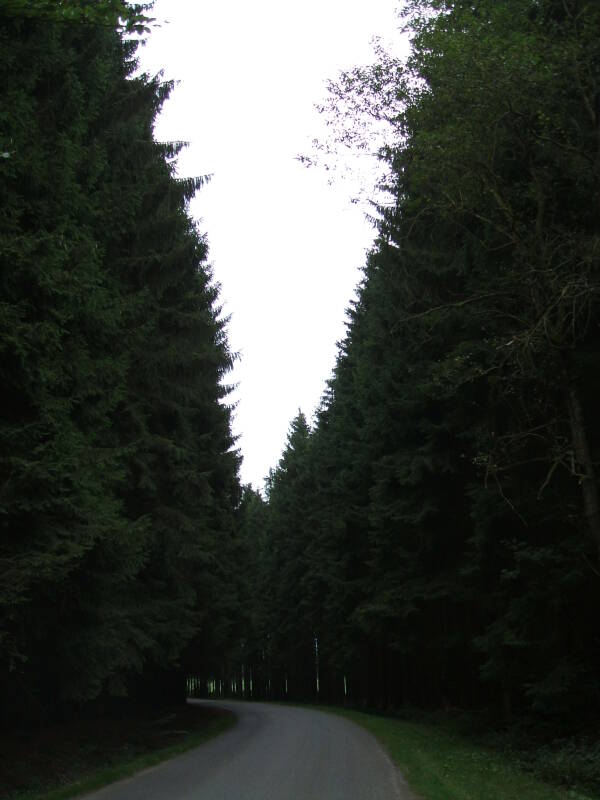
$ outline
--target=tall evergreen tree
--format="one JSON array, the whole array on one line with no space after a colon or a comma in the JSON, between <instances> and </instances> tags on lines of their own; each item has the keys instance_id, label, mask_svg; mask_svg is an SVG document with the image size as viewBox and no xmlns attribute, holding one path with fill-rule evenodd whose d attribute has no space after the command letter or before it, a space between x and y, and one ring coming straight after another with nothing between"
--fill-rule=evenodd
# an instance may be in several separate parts
<instances>
[{"instance_id":1,"label":"tall evergreen tree","mask_svg":"<svg viewBox=\"0 0 600 800\"><path fill-rule=\"evenodd\" d=\"M34 713L53 707L60 710L106 693L150 694L158 675L183 689L183 681L172 671L186 646L207 626L227 583L235 507L238 501L237 465L224 380L232 361L218 304L218 291L205 264L207 245L188 215L187 202L203 181L176 179L173 160L181 146L154 142L153 123L172 86L145 75L133 78L135 45L112 25L37 18L7 10L0 16L2 44L2 165L0 348L3 385L0 459L2 520L2 705L20 714L24 699Z\"/></svg>"},{"instance_id":2,"label":"tall evergreen tree","mask_svg":"<svg viewBox=\"0 0 600 800\"><path fill-rule=\"evenodd\" d=\"M284 622L289 628L316 613L331 644L327 662L350 679L350 694L359 700L385 705L405 702L510 707L565 718L588 703L597 677L599 643L588 598L597 596L597 428L592 410L596 387L597 329L598 124L595 108L598 91L598 9L579 0L458 3L414 0L406 11L413 52L405 64L380 52L378 64L346 73L331 88L343 143L356 139L343 112L370 114L389 125L389 143L381 151L390 203L381 207L377 238L305 460L304 514L311 520L303 554L294 566L274 573L280 584L280 616L299 585L306 591ZM271 515L276 537L304 523L292 507L286 516Z\"/></svg>"}]
</instances>

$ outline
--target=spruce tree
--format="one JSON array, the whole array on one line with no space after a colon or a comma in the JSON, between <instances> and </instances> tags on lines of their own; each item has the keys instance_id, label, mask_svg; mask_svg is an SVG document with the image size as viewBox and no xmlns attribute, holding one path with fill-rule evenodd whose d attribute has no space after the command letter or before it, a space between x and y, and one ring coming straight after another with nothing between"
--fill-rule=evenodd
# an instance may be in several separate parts
<instances>
[{"instance_id":1,"label":"spruce tree","mask_svg":"<svg viewBox=\"0 0 600 800\"><path fill-rule=\"evenodd\" d=\"M145 75L134 77L136 44L113 25L38 18L6 12L1 17L4 125L1 230L2 241L1 362L4 387L0 460L2 475L2 622L3 696L21 715L24 696L34 712L59 711L109 693L157 697L157 684L168 694L184 691L178 658L217 611L230 571L234 514L239 492L225 378L232 361L218 304L218 290L206 265L207 243L189 216L187 203L203 179L178 180L173 161L181 145L154 142L153 123L172 86Z\"/></svg>"}]
</instances>

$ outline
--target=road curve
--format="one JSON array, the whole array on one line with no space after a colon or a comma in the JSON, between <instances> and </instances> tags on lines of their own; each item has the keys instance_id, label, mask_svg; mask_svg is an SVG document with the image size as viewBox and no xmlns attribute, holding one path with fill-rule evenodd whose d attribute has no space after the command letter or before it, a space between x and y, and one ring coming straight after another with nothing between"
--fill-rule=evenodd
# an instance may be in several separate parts
<instances>
[{"instance_id":1,"label":"road curve","mask_svg":"<svg viewBox=\"0 0 600 800\"><path fill-rule=\"evenodd\" d=\"M239 721L232 729L202 745L164 763L87 796L87 800L410 800L414 799L395 767L372 735L354 723L341 717L315 710L271 704L215 701L214 705L234 711ZM199 703L213 703L213 701L191 701Z\"/></svg>"}]
</instances>

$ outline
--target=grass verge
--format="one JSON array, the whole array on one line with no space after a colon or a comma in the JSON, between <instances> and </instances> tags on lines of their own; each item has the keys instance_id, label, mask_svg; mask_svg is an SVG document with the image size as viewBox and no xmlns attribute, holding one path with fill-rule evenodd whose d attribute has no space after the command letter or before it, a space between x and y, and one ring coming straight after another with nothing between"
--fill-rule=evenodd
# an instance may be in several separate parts
<instances>
[{"instance_id":1,"label":"grass verge","mask_svg":"<svg viewBox=\"0 0 600 800\"><path fill-rule=\"evenodd\" d=\"M480 746L461 736L450 728L336 708L325 709L353 720L374 734L391 756L411 788L422 800L598 800L598 796L593 797L574 788L561 788L542 782L523 772L505 756L485 747Z\"/></svg>"},{"instance_id":2,"label":"grass verge","mask_svg":"<svg viewBox=\"0 0 600 800\"><path fill-rule=\"evenodd\" d=\"M186 706L172 711L158 719L141 718L97 725L74 729L70 727L60 729L58 737L48 741L42 760L36 748L45 743L30 740L21 760L5 761L4 769L12 771L8 775L8 785L21 784L19 788L0 793L7 800L66 800L86 794L160 763L197 746L227 730L235 724L236 717L227 711ZM0 781L0 786L7 778L6 772Z\"/></svg>"}]
</instances>

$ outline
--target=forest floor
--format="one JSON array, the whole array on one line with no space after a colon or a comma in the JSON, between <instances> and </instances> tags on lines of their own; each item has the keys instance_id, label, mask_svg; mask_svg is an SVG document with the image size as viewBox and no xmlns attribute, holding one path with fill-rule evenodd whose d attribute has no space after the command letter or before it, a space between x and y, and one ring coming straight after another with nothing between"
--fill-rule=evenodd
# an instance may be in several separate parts
<instances>
[{"instance_id":1,"label":"forest floor","mask_svg":"<svg viewBox=\"0 0 600 800\"><path fill-rule=\"evenodd\" d=\"M147 712L115 719L87 720L52 726L40 730L0 735L0 797L4 800L63 800L92 790L151 766L195 746L234 725L235 717L227 711L186 705L151 713Z\"/></svg>"}]
</instances>

